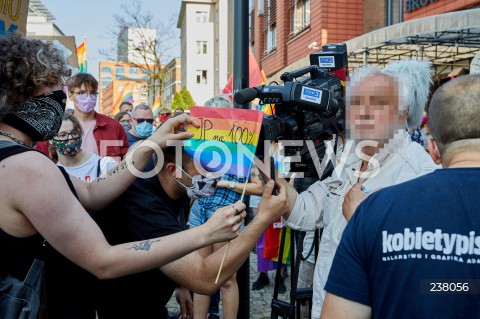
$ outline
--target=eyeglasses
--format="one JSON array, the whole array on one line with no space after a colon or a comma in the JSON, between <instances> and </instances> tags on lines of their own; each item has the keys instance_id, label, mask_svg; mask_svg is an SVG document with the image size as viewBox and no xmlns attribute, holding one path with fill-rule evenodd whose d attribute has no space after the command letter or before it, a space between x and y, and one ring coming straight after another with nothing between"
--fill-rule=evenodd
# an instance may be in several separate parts
<instances>
[{"instance_id":1,"label":"eyeglasses","mask_svg":"<svg viewBox=\"0 0 480 319\"><path fill-rule=\"evenodd\" d=\"M153 123L154 119L149 119L137 118L135 119L137 123L147 122L151 124Z\"/></svg>"},{"instance_id":2,"label":"eyeglasses","mask_svg":"<svg viewBox=\"0 0 480 319\"><path fill-rule=\"evenodd\" d=\"M160 113L160 115L171 115L171 113Z\"/></svg>"},{"instance_id":3,"label":"eyeglasses","mask_svg":"<svg viewBox=\"0 0 480 319\"><path fill-rule=\"evenodd\" d=\"M54 138L56 140L67 140L70 135L72 139L77 139L81 137L80 133L76 131L74 131L70 133L62 132L57 134Z\"/></svg>"}]
</instances>

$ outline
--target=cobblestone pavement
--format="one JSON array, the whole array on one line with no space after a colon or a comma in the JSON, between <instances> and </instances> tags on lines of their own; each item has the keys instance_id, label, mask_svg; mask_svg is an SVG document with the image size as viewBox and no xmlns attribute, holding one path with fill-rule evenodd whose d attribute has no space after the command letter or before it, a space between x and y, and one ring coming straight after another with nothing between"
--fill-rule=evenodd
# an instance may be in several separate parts
<instances>
[{"instance_id":1,"label":"cobblestone pavement","mask_svg":"<svg viewBox=\"0 0 480 319\"><path fill-rule=\"evenodd\" d=\"M263 319L270 318L271 308L271 302L273 294L275 274L275 271L269 271L268 273L270 281L269 285L260 290L254 291L250 290L250 319ZM250 286L258 278L257 265L256 253L251 253L249 258L250 262ZM286 301L289 301L290 285L290 276L285 279L287 290L285 294L279 294L278 299ZM174 297L172 297L167 305L169 311L175 312L179 309Z\"/></svg>"}]
</instances>

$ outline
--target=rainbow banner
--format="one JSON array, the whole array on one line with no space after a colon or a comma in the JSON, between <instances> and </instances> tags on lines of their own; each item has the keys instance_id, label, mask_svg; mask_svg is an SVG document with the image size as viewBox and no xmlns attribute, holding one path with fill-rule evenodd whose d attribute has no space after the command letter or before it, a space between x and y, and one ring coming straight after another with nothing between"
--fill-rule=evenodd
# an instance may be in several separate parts
<instances>
[{"instance_id":1,"label":"rainbow banner","mask_svg":"<svg viewBox=\"0 0 480 319\"><path fill-rule=\"evenodd\" d=\"M121 92L115 103L112 105L112 109L113 113L114 114L118 113L120 105L124 102L129 102L133 104L134 102L132 93L132 89L129 82L127 83L126 83Z\"/></svg>"},{"instance_id":2,"label":"rainbow banner","mask_svg":"<svg viewBox=\"0 0 480 319\"><path fill-rule=\"evenodd\" d=\"M85 37L83 43L78 46L77 49L77 53L79 69L80 73L87 73L87 54L86 39Z\"/></svg>"},{"instance_id":3,"label":"rainbow banner","mask_svg":"<svg viewBox=\"0 0 480 319\"><path fill-rule=\"evenodd\" d=\"M185 143L185 150L196 162L201 164L204 169L211 172L220 172L224 174L233 174L244 177L248 176L253 163L256 147L258 142L263 119L263 113L259 111L245 109L227 108L193 107L190 110L190 117L194 118L200 125L200 129L190 125L188 130L193 133L193 137Z\"/></svg>"}]
</instances>

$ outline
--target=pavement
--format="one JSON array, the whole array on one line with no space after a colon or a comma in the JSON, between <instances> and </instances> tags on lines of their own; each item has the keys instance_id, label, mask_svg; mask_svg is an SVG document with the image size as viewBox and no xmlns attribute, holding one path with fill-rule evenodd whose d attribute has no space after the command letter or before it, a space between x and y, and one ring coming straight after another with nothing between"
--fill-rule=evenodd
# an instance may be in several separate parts
<instances>
[{"instance_id":1,"label":"pavement","mask_svg":"<svg viewBox=\"0 0 480 319\"><path fill-rule=\"evenodd\" d=\"M275 276L275 271L273 270L268 272L270 283L269 285L260 290L254 291L250 290L250 319L265 319L270 318L271 312L271 303L273 295ZM249 258L250 262L250 286L258 278L257 265L257 258L255 253L251 253ZM278 300L289 301L290 287L290 276L285 279L287 290L284 294L279 294ZM177 312L178 308L178 304L173 296L167 305L169 311L173 312ZM221 312L219 317L222 318ZM289 276L291 275L289 270ZM221 301L220 303L220 309L221 307Z\"/></svg>"}]
</instances>

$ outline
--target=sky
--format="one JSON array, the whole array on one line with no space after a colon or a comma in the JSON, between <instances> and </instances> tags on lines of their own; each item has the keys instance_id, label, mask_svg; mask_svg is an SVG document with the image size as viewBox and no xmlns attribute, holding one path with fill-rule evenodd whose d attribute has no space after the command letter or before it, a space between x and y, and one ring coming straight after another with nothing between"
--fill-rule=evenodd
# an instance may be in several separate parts
<instances>
[{"instance_id":1,"label":"sky","mask_svg":"<svg viewBox=\"0 0 480 319\"><path fill-rule=\"evenodd\" d=\"M84 36L87 39L88 71L98 79L98 65L99 61L109 60L100 54L99 50L107 50L113 47L116 43L109 30L113 29L115 26L114 14L122 15L121 4L141 4L143 13L151 12L155 18L166 23L172 16L175 20L174 31L177 35L171 45L172 49L166 52L166 58L164 62L168 62L171 58L180 56L180 32L176 27L176 23L181 6L181 0L84 0L77 1L68 0L40 0L55 17L54 22L61 31L66 35L71 35L75 36L77 46L82 43Z\"/></svg>"}]
</instances>

